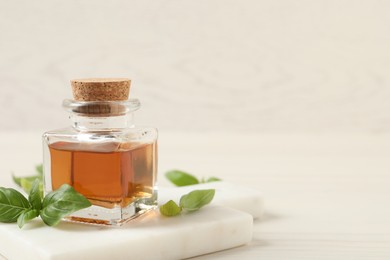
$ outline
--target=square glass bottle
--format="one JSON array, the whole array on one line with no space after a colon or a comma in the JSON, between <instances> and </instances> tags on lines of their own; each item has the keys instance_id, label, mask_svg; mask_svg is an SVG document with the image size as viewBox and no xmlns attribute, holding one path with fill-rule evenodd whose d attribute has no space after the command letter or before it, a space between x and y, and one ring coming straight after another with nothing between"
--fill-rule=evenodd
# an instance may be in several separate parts
<instances>
[{"instance_id":1,"label":"square glass bottle","mask_svg":"<svg viewBox=\"0 0 390 260\"><path fill-rule=\"evenodd\" d=\"M157 130L152 127L135 127L133 120L133 113L141 107L138 99L128 99L130 80L126 79L85 79L72 81L74 100L64 100L63 106L70 114L72 126L67 128L47 132L43 134L44 157L44 188L46 193L59 188L63 184L69 184L77 191L85 196L92 203L91 207L76 212L66 218L66 220L95 224L110 225L120 225L136 217L157 206L157 191L156 187L157 167Z\"/></svg>"}]
</instances>

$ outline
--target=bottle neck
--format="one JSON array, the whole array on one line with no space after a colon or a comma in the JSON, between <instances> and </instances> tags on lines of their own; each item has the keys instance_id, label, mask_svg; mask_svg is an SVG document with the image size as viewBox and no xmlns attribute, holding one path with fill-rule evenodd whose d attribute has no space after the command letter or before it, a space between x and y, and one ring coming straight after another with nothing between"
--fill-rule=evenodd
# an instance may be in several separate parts
<instances>
[{"instance_id":1,"label":"bottle neck","mask_svg":"<svg viewBox=\"0 0 390 260\"><path fill-rule=\"evenodd\" d=\"M122 130L126 128L134 128L134 117L132 112L128 114L118 116L96 117L87 116L83 115L84 116L73 114L69 117L72 122L72 126L76 129L80 131L109 131Z\"/></svg>"},{"instance_id":2,"label":"bottle neck","mask_svg":"<svg viewBox=\"0 0 390 260\"><path fill-rule=\"evenodd\" d=\"M111 131L120 130L126 128L130 128L134 127L134 122L133 117L134 112L140 108L140 103L138 99L131 99L124 101L83 101L67 100L69 99L63 101L63 107L70 113L70 117L74 128L80 131Z\"/></svg>"}]
</instances>

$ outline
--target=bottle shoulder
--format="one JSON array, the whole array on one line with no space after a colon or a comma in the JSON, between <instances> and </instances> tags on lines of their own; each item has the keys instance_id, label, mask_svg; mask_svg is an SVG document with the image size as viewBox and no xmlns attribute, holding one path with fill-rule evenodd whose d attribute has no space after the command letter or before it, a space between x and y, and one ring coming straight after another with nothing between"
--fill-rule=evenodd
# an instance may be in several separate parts
<instances>
[{"instance_id":1,"label":"bottle shoulder","mask_svg":"<svg viewBox=\"0 0 390 260\"><path fill-rule=\"evenodd\" d=\"M138 142L142 143L155 142L158 137L158 132L156 128L152 127L142 127L134 127L130 128L106 130L96 131L81 131L73 127L63 128L46 132L43 135L43 140L48 144L59 142L86 142L90 143L113 142L120 142L124 143L129 142Z\"/></svg>"},{"instance_id":2,"label":"bottle shoulder","mask_svg":"<svg viewBox=\"0 0 390 260\"><path fill-rule=\"evenodd\" d=\"M135 133L147 131L152 132L157 134L158 133L158 129L154 127L148 126L138 126L126 128L113 129L91 130L80 130L74 127L68 126L70 127L61 128L53 130L48 131L43 133L44 136L51 135L68 135L87 134L104 135L108 133L116 134L117 135L122 134Z\"/></svg>"}]
</instances>

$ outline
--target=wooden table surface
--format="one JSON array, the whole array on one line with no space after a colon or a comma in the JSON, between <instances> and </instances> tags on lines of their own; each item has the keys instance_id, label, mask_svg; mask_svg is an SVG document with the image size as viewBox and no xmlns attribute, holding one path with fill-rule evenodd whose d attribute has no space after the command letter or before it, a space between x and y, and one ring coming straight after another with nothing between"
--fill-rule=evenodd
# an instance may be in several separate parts
<instances>
[{"instance_id":1,"label":"wooden table surface","mask_svg":"<svg viewBox=\"0 0 390 260\"><path fill-rule=\"evenodd\" d=\"M335 134L321 135L249 134L205 134L161 133L159 144L159 185L170 185L162 174L167 170L174 168L185 170L200 177L214 176L262 191L266 206L266 213L263 219L255 220L253 241L248 245L233 249L198 257L194 259L292 259L390 259L390 135L381 134L363 135ZM13 186L10 176L11 170L20 175L27 174L33 170L34 165L41 162L41 145L39 133L0 133L0 144L3 150L0 163L0 186Z\"/></svg>"}]
</instances>

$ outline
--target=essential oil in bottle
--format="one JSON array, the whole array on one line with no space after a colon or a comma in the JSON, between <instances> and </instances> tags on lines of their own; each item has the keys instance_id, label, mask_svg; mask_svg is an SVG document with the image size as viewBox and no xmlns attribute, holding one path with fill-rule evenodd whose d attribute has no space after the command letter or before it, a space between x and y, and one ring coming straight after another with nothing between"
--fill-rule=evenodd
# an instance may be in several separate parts
<instances>
[{"instance_id":1,"label":"essential oil in bottle","mask_svg":"<svg viewBox=\"0 0 390 260\"><path fill-rule=\"evenodd\" d=\"M76 212L66 218L66 220L103 225L120 225L156 207L157 201L156 177L157 173L157 129L150 127L135 127L133 120L133 114L140 106L140 102L136 99L128 99L130 86L130 79L83 79L71 81L74 100L64 100L63 106L70 114L72 126L67 128L47 132L43 135L44 151L44 173L45 193L59 188L62 184L69 184L77 191L89 199L93 206Z\"/></svg>"}]
</instances>

